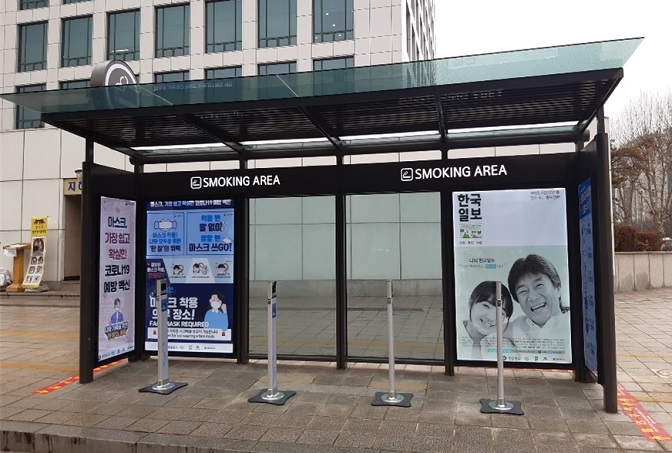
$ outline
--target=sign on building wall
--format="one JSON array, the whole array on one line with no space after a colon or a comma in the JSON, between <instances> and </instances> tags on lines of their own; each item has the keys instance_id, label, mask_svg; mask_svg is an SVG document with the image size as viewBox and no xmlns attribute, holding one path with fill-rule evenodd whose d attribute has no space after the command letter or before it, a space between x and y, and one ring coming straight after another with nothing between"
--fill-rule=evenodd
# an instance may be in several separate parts
<instances>
[{"instance_id":1,"label":"sign on building wall","mask_svg":"<svg viewBox=\"0 0 672 453\"><path fill-rule=\"evenodd\" d=\"M135 329L135 277L136 201L112 198L101 197L99 289L98 352L98 362L126 353L135 349L134 333Z\"/></svg>"},{"instance_id":2,"label":"sign on building wall","mask_svg":"<svg viewBox=\"0 0 672 453\"><path fill-rule=\"evenodd\" d=\"M44 271L46 261L47 229L47 216L42 217L33 217L31 220L31 251L28 268L23 280L22 287L29 289L38 289L40 285Z\"/></svg>"},{"instance_id":3,"label":"sign on building wall","mask_svg":"<svg viewBox=\"0 0 672 453\"><path fill-rule=\"evenodd\" d=\"M566 204L564 188L459 192L453 193L453 207L457 349L457 360L496 361L496 333L495 282L502 281L503 323L504 333L503 348L505 361L559 364L567 364L572 362L569 299Z\"/></svg>"},{"instance_id":4,"label":"sign on building wall","mask_svg":"<svg viewBox=\"0 0 672 453\"><path fill-rule=\"evenodd\" d=\"M234 237L234 212L232 199L154 201L147 203L146 293L147 307L145 323L147 331L145 348L149 351L157 351L157 300L155 292L155 279L164 278L168 279L168 327L169 350L189 354L230 354L234 352L233 330L234 311L233 299Z\"/></svg>"}]
</instances>

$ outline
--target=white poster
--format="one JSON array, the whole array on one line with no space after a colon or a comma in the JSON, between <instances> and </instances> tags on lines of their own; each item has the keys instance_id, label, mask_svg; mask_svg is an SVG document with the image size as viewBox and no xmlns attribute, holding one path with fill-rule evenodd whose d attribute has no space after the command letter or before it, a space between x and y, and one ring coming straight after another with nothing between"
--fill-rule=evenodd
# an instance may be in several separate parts
<instances>
[{"instance_id":1,"label":"white poster","mask_svg":"<svg viewBox=\"0 0 672 453\"><path fill-rule=\"evenodd\" d=\"M502 282L503 330L503 353L505 361L564 364L572 363L567 246L566 196L564 188L547 189L501 190L495 191L455 192L453 196L453 218L454 228L457 359L496 361L496 326L495 289L497 280Z\"/></svg>"},{"instance_id":2,"label":"white poster","mask_svg":"<svg viewBox=\"0 0 672 453\"><path fill-rule=\"evenodd\" d=\"M136 201L101 197L100 252L99 286L98 361L102 361L134 350L135 310L135 275Z\"/></svg>"}]
</instances>

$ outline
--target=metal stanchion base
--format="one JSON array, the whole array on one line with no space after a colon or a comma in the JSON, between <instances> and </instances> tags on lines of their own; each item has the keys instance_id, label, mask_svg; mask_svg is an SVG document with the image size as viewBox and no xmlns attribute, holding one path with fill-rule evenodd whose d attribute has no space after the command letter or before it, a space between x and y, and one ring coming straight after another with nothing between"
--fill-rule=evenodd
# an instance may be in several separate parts
<instances>
[{"instance_id":1,"label":"metal stanchion base","mask_svg":"<svg viewBox=\"0 0 672 453\"><path fill-rule=\"evenodd\" d=\"M389 392L376 392L373 400L371 404L373 406L390 406L407 407L411 407L411 399L414 395L411 393L396 393L396 398L391 398Z\"/></svg>"},{"instance_id":2,"label":"metal stanchion base","mask_svg":"<svg viewBox=\"0 0 672 453\"><path fill-rule=\"evenodd\" d=\"M162 384L158 383L139 389L139 392L148 392L162 394L169 394L176 390L189 384L185 382L169 382Z\"/></svg>"},{"instance_id":3,"label":"metal stanchion base","mask_svg":"<svg viewBox=\"0 0 672 453\"><path fill-rule=\"evenodd\" d=\"M248 399L248 402L266 403L270 404L279 405L284 405L288 399L297 394L295 391L278 391L270 396L268 390L264 390L260 392L260 393L253 397Z\"/></svg>"},{"instance_id":4,"label":"metal stanchion base","mask_svg":"<svg viewBox=\"0 0 672 453\"><path fill-rule=\"evenodd\" d=\"M503 406L499 406L497 400L484 399L480 399L481 407L480 413L496 413L518 415L524 415L524 413L521 406L521 402L517 401L505 401Z\"/></svg>"}]
</instances>

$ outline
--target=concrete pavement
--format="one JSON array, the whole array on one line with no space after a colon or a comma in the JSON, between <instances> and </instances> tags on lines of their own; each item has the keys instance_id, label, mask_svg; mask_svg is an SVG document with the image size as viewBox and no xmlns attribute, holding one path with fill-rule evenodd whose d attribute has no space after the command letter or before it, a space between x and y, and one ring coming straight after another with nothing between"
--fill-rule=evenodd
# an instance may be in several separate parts
<instances>
[{"instance_id":1,"label":"concrete pavement","mask_svg":"<svg viewBox=\"0 0 672 453\"><path fill-rule=\"evenodd\" d=\"M506 370L506 398L523 402L524 416L480 414L480 398L496 398L496 370L458 366L455 377L444 376L442 367L410 365L397 367L397 391L414 393L411 408L370 406L374 393L388 390L387 365L351 364L348 370L336 370L333 363L279 362L279 388L298 391L284 406L248 403L248 399L267 386L265 360L244 365L222 360L170 359L170 379L190 384L170 395L139 393L138 389L157 381L156 360L120 364L98 373L93 383L83 385L67 380L78 372L78 300L43 296L0 297L0 425L2 450L45 452L192 452L383 452L387 451L490 452L502 451L547 452L672 451L672 441L651 439L651 429L672 432L672 376L672 329L672 288L616 294L618 377L624 391L620 413L607 415L602 408L602 386L576 383L566 371ZM49 393L33 393L48 387Z\"/></svg>"}]
</instances>

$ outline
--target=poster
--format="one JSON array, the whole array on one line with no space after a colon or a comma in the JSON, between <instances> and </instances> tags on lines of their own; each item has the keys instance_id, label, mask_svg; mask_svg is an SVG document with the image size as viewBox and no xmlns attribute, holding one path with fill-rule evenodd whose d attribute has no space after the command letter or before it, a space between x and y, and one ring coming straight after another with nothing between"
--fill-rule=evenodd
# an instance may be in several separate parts
<instances>
[{"instance_id":1,"label":"poster","mask_svg":"<svg viewBox=\"0 0 672 453\"><path fill-rule=\"evenodd\" d=\"M592 196L591 181L589 177L578 186L579 200L579 216L581 263L582 301L584 348L584 362L587 368L597 377L598 373L597 346L597 329L595 287L595 272L593 248Z\"/></svg>"},{"instance_id":2,"label":"poster","mask_svg":"<svg viewBox=\"0 0 672 453\"><path fill-rule=\"evenodd\" d=\"M496 335L495 282L502 281L503 329L503 353L505 361L557 364L567 364L572 362L569 299L569 277L567 247L566 195L563 188L458 192L453 193L453 207L457 351L457 360L473 360L496 361Z\"/></svg>"},{"instance_id":3,"label":"poster","mask_svg":"<svg viewBox=\"0 0 672 453\"><path fill-rule=\"evenodd\" d=\"M98 362L135 350L134 336L135 326L135 277L136 201L104 197L101 197L99 286L98 331Z\"/></svg>"},{"instance_id":4,"label":"poster","mask_svg":"<svg viewBox=\"0 0 672 453\"><path fill-rule=\"evenodd\" d=\"M157 320L156 279L165 278L168 282L168 328L169 351L200 353L232 354L234 350L233 333L233 305L234 213L232 200L211 200L152 201L147 204L146 314L145 324L147 330L145 350L156 351L158 337Z\"/></svg>"},{"instance_id":5,"label":"poster","mask_svg":"<svg viewBox=\"0 0 672 453\"><path fill-rule=\"evenodd\" d=\"M38 289L40 285L44 271L46 255L47 237L47 216L42 217L31 217L31 243L29 263L22 285L25 289Z\"/></svg>"}]
</instances>

